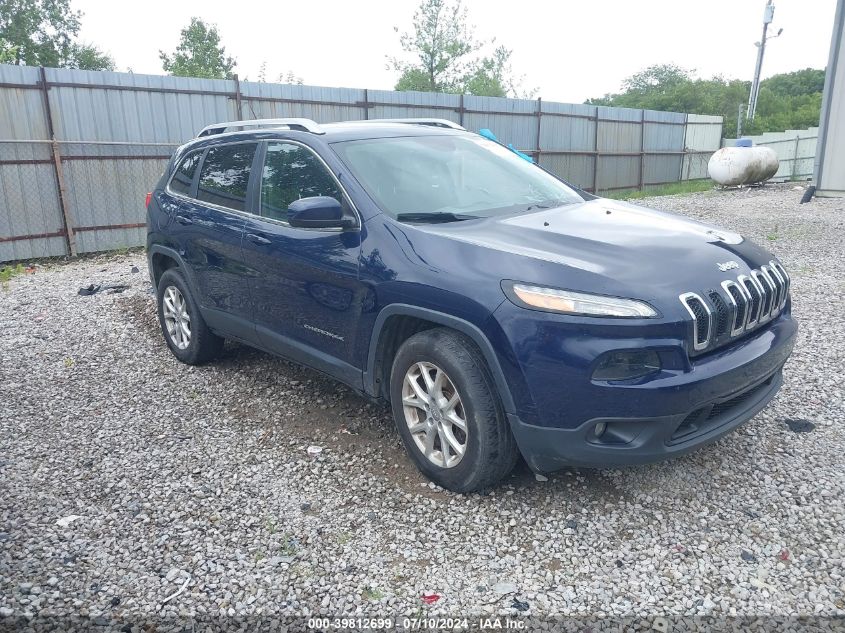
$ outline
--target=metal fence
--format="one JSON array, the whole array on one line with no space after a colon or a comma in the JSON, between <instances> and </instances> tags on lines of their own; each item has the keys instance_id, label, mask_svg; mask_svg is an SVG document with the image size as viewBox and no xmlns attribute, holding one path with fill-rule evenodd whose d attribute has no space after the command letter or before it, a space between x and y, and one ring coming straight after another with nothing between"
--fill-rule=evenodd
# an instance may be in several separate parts
<instances>
[{"instance_id":1,"label":"metal fence","mask_svg":"<svg viewBox=\"0 0 845 633\"><path fill-rule=\"evenodd\" d=\"M207 124L234 119L299 116L322 122L401 117L433 117L450 119L473 131L489 127L502 140L533 156L544 167L589 191L634 189L706 176L706 161L721 144L722 118L716 117L527 100L427 93L317 87L117 73L0 65L0 262L116 249L144 244L144 194L156 182L173 150Z\"/></svg>"},{"instance_id":2,"label":"metal fence","mask_svg":"<svg viewBox=\"0 0 845 633\"><path fill-rule=\"evenodd\" d=\"M812 127L802 130L787 130L783 132L770 132L755 136L747 136L742 138L751 139L754 145L771 147L778 155L780 166L772 181L781 182L793 180L812 180L814 173L814 167L819 127ZM734 146L737 139L723 139L723 146Z\"/></svg>"}]
</instances>

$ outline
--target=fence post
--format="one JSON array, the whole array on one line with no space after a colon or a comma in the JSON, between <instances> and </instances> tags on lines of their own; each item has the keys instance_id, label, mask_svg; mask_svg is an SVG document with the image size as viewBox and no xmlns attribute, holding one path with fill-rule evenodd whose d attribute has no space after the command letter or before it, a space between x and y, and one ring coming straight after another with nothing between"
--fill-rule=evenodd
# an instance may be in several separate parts
<instances>
[{"instance_id":1,"label":"fence post","mask_svg":"<svg viewBox=\"0 0 845 633\"><path fill-rule=\"evenodd\" d=\"M536 159L538 165L540 163L541 149L541 130L542 108L542 98L538 96L537 101L537 124L536 139L535 143L536 147Z\"/></svg>"},{"instance_id":2,"label":"fence post","mask_svg":"<svg viewBox=\"0 0 845 633\"><path fill-rule=\"evenodd\" d=\"M235 85L235 92L236 112L238 121L243 119L242 112L242 96L240 88L239 76L236 72L233 76L233 78Z\"/></svg>"},{"instance_id":3,"label":"fence post","mask_svg":"<svg viewBox=\"0 0 845 633\"><path fill-rule=\"evenodd\" d=\"M799 145L800 135L796 134L794 146L793 158L792 165L792 173L791 177L792 181L797 180L798 170L798 159Z\"/></svg>"},{"instance_id":4,"label":"fence post","mask_svg":"<svg viewBox=\"0 0 845 633\"><path fill-rule=\"evenodd\" d=\"M67 248L69 255L75 257L77 253L76 240L71 215L69 211L59 144L55 136L51 108L49 100L48 87L45 70L43 66L39 68L40 76L40 84L43 101L48 134L51 142L54 170L57 185L59 206L62 214L63 225Z\"/></svg>"},{"instance_id":5,"label":"fence post","mask_svg":"<svg viewBox=\"0 0 845 633\"><path fill-rule=\"evenodd\" d=\"M638 190L642 191L644 187L644 171L645 151L644 147L645 131L645 110L641 109L640 132L640 156L639 167Z\"/></svg>"},{"instance_id":6,"label":"fence post","mask_svg":"<svg viewBox=\"0 0 845 633\"><path fill-rule=\"evenodd\" d=\"M684 119L684 132L682 144L682 149L681 162L679 172L679 181L689 180L689 163L687 149L687 136L689 124L689 114L685 112ZM685 162L687 165L687 177L684 179L684 168Z\"/></svg>"},{"instance_id":7,"label":"fence post","mask_svg":"<svg viewBox=\"0 0 845 633\"><path fill-rule=\"evenodd\" d=\"M464 124L464 116L465 110L464 99L464 95L462 92L459 97L459 123L462 127Z\"/></svg>"},{"instance_id":8,"label":"fence post","mask_svg":"<svg viewBox=\"0 0 845 633\"><path fill-rule=\"evenodd\" d=\"M369 105L368 90L366 87L364 90L364 101L363 105L364 109L364 120L369 120Z\"/></svg>"},{"instance_id":9,"label":"fence post","mask_svg":"<svg viewBox=\"0 0 845 633\"><path fill-rule=\"evenodd\" d=\"M600 156L598 143L599 137L599 126L600 122L599 115L599 107L595 106L594 147L594 154L593 177L592 193L597 195L597 188Z\"/></svg>"}]
</instances>

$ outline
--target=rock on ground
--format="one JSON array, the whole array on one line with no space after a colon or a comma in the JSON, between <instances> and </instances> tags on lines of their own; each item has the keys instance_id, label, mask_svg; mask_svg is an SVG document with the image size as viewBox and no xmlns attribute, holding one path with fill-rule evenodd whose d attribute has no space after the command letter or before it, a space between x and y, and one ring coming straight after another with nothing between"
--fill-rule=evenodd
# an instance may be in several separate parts
<instances>
[{"instance_id":1,"label":"rock on ground","mask_svg":"<svg viewBox=\"0 0 845 633\"><path fill-rule=\"evenodd\" d=\"M801 322L800 338L779 397L749 423L711 447L668 462L632 468L558 473L541 482L523 468L490 494L459 496L429 486L408 464L386 411L368 404L343 387L308 370L237 345L228 345L222 360L202 367L181 366L168 352L158 331L143 254L88 257L69 263L50 262L10 281L0 300L0 615L49 612L105 617L247 614L329 615L526 613L532 615L600 613L631 616L843 614L845 610L843 491L845 336L845 200L819 200L799 206L800 193L783 186L652 199L641 202L740 231L775 252L792 274L795 317ZM76 290L90 284L130 284L126 292L80 297ZM809 432L793 433L790 420L814 424ZM309 456L309 445L324 449Z\"/></svg>"}]
</instances>

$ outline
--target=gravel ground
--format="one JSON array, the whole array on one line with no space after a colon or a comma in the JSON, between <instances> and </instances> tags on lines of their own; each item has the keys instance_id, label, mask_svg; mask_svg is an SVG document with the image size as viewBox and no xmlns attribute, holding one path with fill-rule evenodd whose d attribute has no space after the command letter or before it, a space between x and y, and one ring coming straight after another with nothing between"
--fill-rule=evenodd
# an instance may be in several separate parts
<instances>
[{"instance_id":1,"label":"gravel ground","mask_svg":"<svg viewBox=\"0 0 845 633\"><path fill-rule=\"evenodd\" d=\"M845 310L845 200L819 200L799 207L800 193L785 185L650 199L641 204L674 210L739 231L774 250L793 276L794 313L801 323L800 340L786 371L786 384L774 402L739 431L692 455L656 465L599 471L565 471L539 482L522 466L505 484L486 495L454 495L427 484L406 461L388 413L310 371L244 347L229 345L222 360L197 369L179 364L168 352L158 331L144 255L136 253L46 264L11 280L0 296L0 621L25 614L140 617L272 614L285 615L509 614L646 616L845 614L843 476L843 314ZM90 284L130 284L126 292L80 297L77 288ZM441 597L431 605L421 598L432 591ZM324 447L317 457L308 456L308 446Z\"/></svg>"}]
</instances>

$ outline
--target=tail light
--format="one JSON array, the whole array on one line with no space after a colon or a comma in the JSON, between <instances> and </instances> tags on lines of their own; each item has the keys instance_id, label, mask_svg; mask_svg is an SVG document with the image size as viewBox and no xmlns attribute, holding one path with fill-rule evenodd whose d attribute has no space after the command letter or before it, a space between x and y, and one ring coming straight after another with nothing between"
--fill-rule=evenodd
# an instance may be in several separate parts
<instances>
[{"instance_id":1,"label":"tail light","mask_svg":"<svg viewBox=\"0 0 845 633\"><path fill-rule=\"evenodd\" d=\"M145 207L148 208L150 204L152 195L152 192L147 192L145 198Z\"/></svg>"}]
</instances>

